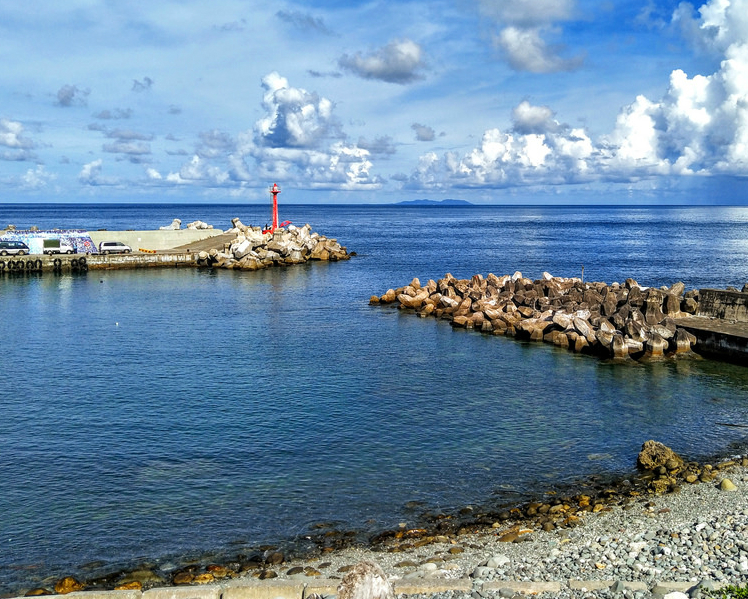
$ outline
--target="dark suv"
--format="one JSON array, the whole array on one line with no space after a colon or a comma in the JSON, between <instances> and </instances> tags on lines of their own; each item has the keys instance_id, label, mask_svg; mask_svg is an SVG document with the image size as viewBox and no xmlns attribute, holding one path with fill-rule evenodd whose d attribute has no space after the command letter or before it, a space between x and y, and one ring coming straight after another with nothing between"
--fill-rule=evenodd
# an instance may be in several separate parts
<instances>
[{"instance_id":1,"label":"dark suv","mask_svg":"<svg viewBox=\"0 0 748 599\"><path fill-rule=\"evenodd\" d=\"M18 241L12 241L0 240L0 255L23 255L29 253L29 247L25 243Z\"/></svg>"}]
</instances>

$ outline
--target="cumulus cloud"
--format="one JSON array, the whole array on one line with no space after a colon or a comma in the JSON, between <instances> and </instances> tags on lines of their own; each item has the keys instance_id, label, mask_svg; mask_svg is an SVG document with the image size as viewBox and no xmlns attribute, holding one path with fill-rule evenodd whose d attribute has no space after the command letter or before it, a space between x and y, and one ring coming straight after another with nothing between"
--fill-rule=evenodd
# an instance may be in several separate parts
<instances>
[{"instance_id":1,"label":"cumulus cloud","mask_svg":"<svg viewBox=\"0 0 748 599\"><path fill-rule=\"evenodd\" d=\"M263 78L263 106L267 113L256 122L253 129L237 136L234 147L228 157L228 163L232 177L238 180L251 180L247 161L253 161L257 170L253 177L271 180L292 179L300 185L316 189L334 189L343 190L378 189L382 184L381 179L372 175L371 153L388 153L394 151L394 145L389 137L376 138L373 142L362 141L363 146L347 143L340 123L334 114L334 104L328 99L303 89L291 86L287 80L275 71Z\"/></svg>"},{"instance_id":2,"label":"cumulus cloud","mask_svg":"<svg viewBox=\"0 0 748 599\"><path fill-rule=\"evenodd\" d=\"M464 155L449 153L439 156L431 152L423 156L407 183L413 187L439 188L451 185L497 187L600 181L635 182L644 178L722 175L748 177L748 58L748 0L711 0L699 10L701 17L695 30L701 31L703 46L724 47L719 69L710 75L688 75L679 68L671 73L666 93L656 102L641 95L619 112L613 131L593 141L582 128L573 128L558 121L550 108L523 101L512 112L513 124L509 131L491 129L484 132L480 145ZM682 5L674 14L682 19Z\"/></svg>"},{"instance_id":3,"label":"cumulus cloud","mask_svg":"<svg viewBox=\"0 0 748 599\"><path fill-rule=\"evenodd\" d=\"M87 97L90 93L90 90L85 89L83 90L74 85L63 85L58 91L56 97L57 99L56 104L61 107L80 106L86 105Z\"/></svg>"},{"instance_id":4,"label":"cumulus cloud","mask_svg":"<svg viewBox=\"0 0 748 599\"><path fill-rule=\"evenodd\" d=\"M34 147L33 141L23 136L24 129L23 124L19 122L6 119L0 119L0 145L14 149L29 149Z\"/></svg>"},{"instance_id":5,"label":"cumulus cloud","mask_svg":"<svg viewBox=\"0 0 748 599\"><path fill-rule=\"evenodd\" d=\"M400 84L407 84L423 78L422 72L426 66L422 49L420 45L409 39L391 41L385 46L365 56L360 52L353 55L344 54L338 61L339 67L366 79L373 79Z\"/></svg>"},{"instance_id":6,"label":"cumulus cloud","mask_svg":"<svg viewBox=\"0 0 748 599\"><path fill-rule=\"evenodd\" d=\"M28 169L26 173L21 178L21 187L25 189L40 189L45 187L52 181L56 179L56 175L46 171L44 165L38 165L32 169Z\"/></svg>"},{"instance_id":7,"label":"cumulus cloud","mask_svg":"<svg viewBox=\"0 0 748 599\"><path fill-rule=\"evenodd\" d=\"M428 126L419 123L415 123L411 125L411 127L415 133L417 141L433 141L436 135L434 129Z\"/></svg>"},{"instance_id":8,"label":"cumulus cloud","mask_svg":"<svg viewBox=\"0 0 748 599\"><path fill-rule=\"evenodd\" d=\"M118 179L102 176L103 162L100 158L85 164L82 168L78 176L79 182L84 185L95 186L114 185L118 183Z\"/></svg>"},{"instance_id":9,"label":"cumulus cloud","mask_svg":"<svg viewBox=\"0 0 748 599\"><path fill-rule=\"evenodd\" d=\"M614 130L593 143L584 131L559 123L551 109L523 102L513 110L513 129L506 133L493 129L485 132L480 146L464 156L449 154L441 158L431 154L424 157L413 177L422 184L434 185L448 180L466 184L496 186L595 180L634 181L642 177L721 174L748 176L748 81L744 75L748 68L748 44L731 32L742 31L748 11L746 0L731 3L729 11L724 1L713 0L700 9L703 17L699 27L707 41L732 40L727 46L719 70L713 74L689 76L680 69L672 72L666 94L656 103L641 95L619 113Z\"/></svg>"},{"instance_id":10,"label":"cumulus cloud","mask_svg":"<svg viewBox=\"0 0 748 599\"><path fill-rule=\"evenodd\" d=\"M583 57L562 58L563 47L546 43L546 38L557 33L557 23L573 19L575 4L574 0L478 0L479 11L499 28L493 35L494 45L504 53L510 66L516 70L538 73L546 73L571 70L579 67L583 61Z\"/></svg>"},{"instance_id":11,"label":"cumulus cloud","mask_svg":"<svg viewBox=\"0 0 748 599\"><path fill-rule=\"evenodd\" d=\"M272 72L262 79L262 86L265 90L263 104L268 114L255 124L256 141L260 146L278 147L315 148L326 139L342 137L341 126L333 114L333 103L328 99L303 89L289 86L288 81L276 72Z\"/></svg>"},{"instance_id":12,"label":"cumulus cloud","mask_svg":"<svg viewBox=\"0 0 748 599\"><path fill-rule=\"evenodd\" d=\"M177 173L169 173L166 178L168 182L177 184L200 183L218 187L223 186L230 180L229 174L219 166L211 164L209 161L195 154L191 160L183 165Z\"/></svg>"}]
</instances>

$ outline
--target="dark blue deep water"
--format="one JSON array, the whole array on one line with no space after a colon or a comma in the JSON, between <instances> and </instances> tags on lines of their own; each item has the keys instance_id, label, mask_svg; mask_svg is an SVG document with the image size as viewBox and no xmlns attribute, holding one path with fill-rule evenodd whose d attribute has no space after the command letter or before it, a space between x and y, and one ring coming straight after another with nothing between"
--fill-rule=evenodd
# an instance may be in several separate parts
<instances>
[{"instance_id":1,"label":"dark blue deep water","mask_svg":"<svg viewBox=\"0 0 748 599\"><path fill-rule=\"evenodd\" d=\"M369 296L420 279L522 272L533 279L548 272L606 282L635 278L642 285L669 285L682 280L688 288L741 286L748 281L748 208L693 208L281 206L281 217L336 239L358 255L346 262L320 263L248 273L186 269L0 278L0 312L3 377L0 392L0 594L18 592L96 561L111 569L140 560L172 560L208 552L247 552L260 544L299 540L320 522L371 533L415 518L410 501L430 511L512 501L594 475L627 475L643 442L654 437L691 459L725 453L743 445L746 430L720 423L748 424L748 368L701 360L618 366L551 347L450 329L449 324L368 305ZM0 205L0 224L21 228L154 229L180 217L184 223L199 219L225 229L236 215L246 224L264 224L270 216L268 206Z\"/></svg>"}]
</instances>

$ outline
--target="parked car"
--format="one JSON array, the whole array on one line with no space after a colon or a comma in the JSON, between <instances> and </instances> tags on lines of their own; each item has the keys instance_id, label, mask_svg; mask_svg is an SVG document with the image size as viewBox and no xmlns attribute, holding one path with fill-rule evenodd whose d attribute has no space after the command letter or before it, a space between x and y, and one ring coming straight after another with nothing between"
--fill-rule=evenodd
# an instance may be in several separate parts
<instances>
[{"instance_id":1,"label":"parked car","mask_svg":"<svg viewBox=\"0 0 748 599\"><path fill-rule=\"evenodd\" d=\"M25 243L18 241L10 241L0 240L0 255L23 255L29 253L29 247Z\"/></svg>"},{"instance_id":2,"label":"parked car","mask_svg":"<svg viewBox=\"0 0 748 599\"><path fill-rule=\"evenodd\" d=\"M102 241L99 245L99 249L100 253L105 254L124 253L128 253L132 252L132 248L126 244L118 241Z\"/></svg>"}]
</instances>

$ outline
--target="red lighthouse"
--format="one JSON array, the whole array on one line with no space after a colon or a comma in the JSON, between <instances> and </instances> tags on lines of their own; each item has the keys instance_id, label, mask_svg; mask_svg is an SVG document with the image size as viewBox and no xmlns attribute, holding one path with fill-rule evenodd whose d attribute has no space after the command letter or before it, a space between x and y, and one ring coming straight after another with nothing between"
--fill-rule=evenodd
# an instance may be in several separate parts
<instances>
[{"instance_id":1,"label":"red lighthouse","mask_svg":"<svg viewBox=\"0 0 748 599\"><path fill-rule=\"evenodd\" d=\"M273 199L272 225L268 232L273 233L277 229L279 225L278 218L278 214L277 195L281 191L275 182L270 189Z\"/></svg>"}]
</instances>

